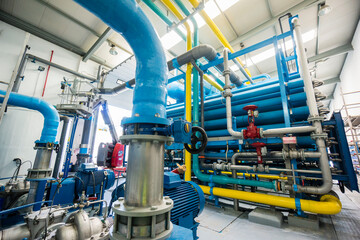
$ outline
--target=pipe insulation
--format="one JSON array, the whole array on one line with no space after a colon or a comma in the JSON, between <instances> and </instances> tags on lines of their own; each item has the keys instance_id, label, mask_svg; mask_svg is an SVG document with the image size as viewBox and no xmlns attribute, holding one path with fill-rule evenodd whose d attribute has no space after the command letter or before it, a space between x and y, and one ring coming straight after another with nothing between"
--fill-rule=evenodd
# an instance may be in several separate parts
<instances>
[{"instance_id":1,"label":"pipe insulation","mask_svg":"<svg viewBox=\"0 0 360 240\"><path fill-rule=\"evenodd\" d=\"M136 82L134 91L132 117L123 121L124 124L131 123L143 123L168 124L169 122L166 118L166 98L167 92L166 88L168 71L166 63L166 59L162 45L158 36L153 26L139 6L136 3L136 1L117 1L75 0L81 5L93 13L113 29L121 34L129 44L133 51L136 58Z\"/></svg>"},{"instance_id":2,"label":"pipe insulation","mask_svg":"<svg viewBox=\"0 0 360 240\"><path fill-rule=\"evenodd\" d=\"M203 57L210 61L216 60L218 57L218 55L216 51L212 46L206 44L202 44L198 46L197 46L186 52L167 62L168 67L169 71L174 70L172 69L178 68L187 63L193 61L195 61ZM232 71L230 71L230 81L238 87L242 85L242 82L239 76L237 75ZM216 64L216 68L223 73L224 69L224 65L225 64L221 63L217 65Z\"/></svg>"},{"instance_id":3,"label":"pipe insulation","mask_svg":"<svg viewBox=\"0 0 360 240\"><path fill-rule=\"evenodd\" d=\"M271 83L273 84L263 86L261 85L256 88L247 87L245 88L241 88L241 91L235 91L230 92L233 94L232 99L232 104L233 106L237 104L268 99L271 98L280 97L280 87L279 83ZM216 94L216 95L209 97L205 99L204 106L205 110L220 108L224 108L224 99L222 95ZM287 82L287 86L290 94L300 93L303 92L303 88L304 84L302 79L298 79ZM175 105L167 108L167 112L169 116L175 115L175 114L184 112L184 108L183 104L173 104Z\"/></svg>"},{"instance_id":4,"label":"pipe insulation","mask_svg":"<svg viewBox=\"0 0 360 240\"><path fill-rule=\"evenodd\" d=\"M45 101L41 99L27 96L16 93L10 93L8 104L11 105L25 108L35 110L39 112L43 115L44 119L44 126L42 130L41 136L39 141L42 143L55 143L57 134L57 130L59 125L60 120L59 115L56 109L52 105ZM7 92L0 90L0 95L5 95ZM0 97L0 104L3 100L3 97Z\"/></svg>"}]
</instances>

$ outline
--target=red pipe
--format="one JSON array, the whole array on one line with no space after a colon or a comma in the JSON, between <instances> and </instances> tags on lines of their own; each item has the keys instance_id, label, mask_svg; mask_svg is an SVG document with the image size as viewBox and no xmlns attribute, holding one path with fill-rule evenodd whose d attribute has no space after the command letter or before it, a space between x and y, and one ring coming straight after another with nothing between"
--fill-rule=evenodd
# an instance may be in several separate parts
<instances>
[{"instance_id":1,"label":"red pipe","mask_svg":"<svg viewBox=\"0 0 360 240\"><path fill-rule=\"evenodd\" d=\"M50 66L48 66L47 73L46 72L46 77L43 89L42 96L43 97L45 92L47 81L50 68ZM51 53L50 62L52 62L52 59L54 51L52 49Z\"/></svg>"}]
</instances>

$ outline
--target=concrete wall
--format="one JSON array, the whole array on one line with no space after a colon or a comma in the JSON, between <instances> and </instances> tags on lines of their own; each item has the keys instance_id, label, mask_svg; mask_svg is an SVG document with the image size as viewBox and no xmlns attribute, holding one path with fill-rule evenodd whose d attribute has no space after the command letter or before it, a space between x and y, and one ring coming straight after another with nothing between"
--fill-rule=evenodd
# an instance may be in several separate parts
<instances>
[{"instance_id":1,"label":"concrete wall","mask_svg":"<svg viewBox=\"0 0 360 240\"><path fill-rule=\"evenodd\" d=\"M13 158L21 158L23 161L28 160L33 161L35 156L34 143L40 136L43 122L43 118L41 114L37 112L25 109L9 107L8 111L4 117L0 127L0 177L8 177L12 175L16 167ZM46 41L35 36L30 36L28 44L31 48L29 53L45 59L49 60L52 49L54 52L52 61L58 64L82 73L96 78L98 66L99 65L91 61L85 63L81 61L81 57L73 53ZM23 50L22 47L26 33L23 31L0 21L0 81L9 82L13 70L17 61ZM38 62L34 63L29 61L26 66L25 75L18 93L41 98L42 93L47 70L47 66ZM74 76L54 68L50 68L45 94L42 99L54 105L60 103L61 99L58 95L61 93L60 84L64 77L73 80ZM21 170L20 174L25 174L30 165L24 165ZM7 86L0 84L0 89L5 91ZM45 67L45 71L38 71L39 66ZM75 143L74 147L78 147Z\"/></svg>"},{"instance_id":2,"label":"concrete wall","mask_svg":"<svg viewBox=\"0 0 360 240\"><path fill-rule=\"evenodd\" d=\"M340 87L343 93L347 93L357 91L359 91L359 93L347 95L344 96L346 104L351 104L358 103L358 108L349 109L349 114L354 116L355 115L360 115L360 24L359 22L352 41L352 44L355 50L349 53L348 53L347 57L340 75L341 82L337 84L337 86L334 92L334 99L331 103L330 107L331 111L337 111L343 107L344 103L342 98L340 94ZM345 115L344 111L341 112Z\"/></svg>"}]
</instances>

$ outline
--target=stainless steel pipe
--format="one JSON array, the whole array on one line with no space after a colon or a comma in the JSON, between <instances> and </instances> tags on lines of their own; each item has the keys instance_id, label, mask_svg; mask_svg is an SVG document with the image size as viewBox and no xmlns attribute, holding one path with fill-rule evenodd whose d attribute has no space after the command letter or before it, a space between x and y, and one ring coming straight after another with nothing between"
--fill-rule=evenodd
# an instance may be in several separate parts
<instances>
[{"instance_id":1,"label":"stainless steel pipe","mask_svg":"<svg viewBox=\"0 0 360 240\"><path fill-rule=\"evenodd\" d=\"M274 136L288 134L307 133L314 132L316 129L316 127L312 126L299 126L301 127L297 127L281 128L264 130L262 133L264 137Z\"/></svg>"},{"instance_id":2,"label":"stainless steel pipe","mask_svg":"<svg viewBox=\"0 0 360 240\"><path fill-rule=\"evenodd\" d=\"M321 120L318 109L313 86L310 74L308 67L307 56L306 56L304 44L302 40L301 29L298 18L294 18L292 22L294 26L296 45L299 58L299 63L301 71L301 75L304 81L304 86L307 98L307 104L309 108L310 118L313 122L313 126L316 127L315 134L318 151L321 155L320 160L320 166L322 174L323 181L322 185L318 187L312 186L298 186L298 191L301 192L316 194L326 194L331 190L332 186L332 177L325 143L322 129Z\"/></svg>"},{"instance_id":3,"label":"stainless steel pipe","mask_svg":"<svg viewBox=\"0 0 360 240\"><path fill-rule=\"evenodd\" d=\"M164 141L155 141L152 139L137 139L135 140L130 140L127 170L125 196L125 203L127 206L140 207L150 207L162 204L163 196L164 156ZM157 136L153 136L155 140Z\"/></svg>"},{"instance_id":4,"label":"stainless steel pipe","mask_svg":"<svg viewBox=\"0 0 360 240\"><path fill-rule=\"evenodd\" d=\"M230 72L228 60L228 49L225 48L223 52L224 64L224 70L223 74L225 78L225 85L223 88L224 90L223 95L226 100L226 115L227 125L227 129L230 135L241 139L243 138L243 136L242 132L234 131L232 125L232 121L233 121L232 117L231 102L232 92L231 94L230 77Z\"/></svg>"}]
</instances>

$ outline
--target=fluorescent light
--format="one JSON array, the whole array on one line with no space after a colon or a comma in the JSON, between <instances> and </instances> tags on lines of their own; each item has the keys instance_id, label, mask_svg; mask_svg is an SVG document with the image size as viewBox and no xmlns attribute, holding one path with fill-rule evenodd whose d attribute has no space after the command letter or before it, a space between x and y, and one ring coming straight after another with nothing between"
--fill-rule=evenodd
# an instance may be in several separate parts
<instances>
[{"instance_id":1,"label":"fluorescent light","mask_svg":"<svg viewBox=\"0 0 360 240\"><path fill-rule=\"evenodd\" d=\"M217 5L220 7L221 11L225 11L226 10L232 6L240 0L216 0Z\"/></svg>"},{"instance_id":2,"label":"fluorescent light","mask_svg":"<svg viewBox=\"0 0 360 240\"><path fill-rule=\"evenodd\" d=\"M215 0L211 0L206 3L205 2L205 7L204 9L211 19L213 19L222 13L220 12L222 11L224 11L232 6L237 2L240 0L220 0L216 2L219 5L220 9L217 6L214 1ZM205 25L205 22L201 16L198 13L194 15L194 17L197 23L199 28Z\"/></svg>"},{"instance_id":3,"label":"fluorescent light","mask_svg":"<svg viewBox=\"0 0 360 240\"><path fill-rule=\"evenodd\" d=\"M275 55L275 51L274 48L270 48L272 49L269 49L263 52L252 57L251 58L254 63L257 63L265 60L266 59L273 57Z\"/></svg>"},{"instance_id":4,"label":"fluorescent light","mask_svg":"<svg viewBox=\"0 0 360 240\"><path fill-rule=\"evenodd\" d=\"M271 48L251 57L251 60L253 61L248 61L247 67L251 66L254 63L258 63L263 61L274 56L275 56L275 49L273 48ZM310 41L316 37L316 30L314 29L302 34L302 35L303 42L305 43ZM293 43L292 39L290 39L285 42L285 46L286 50L289 50L293 48Z\"/></svg>"},{"instance_id":5,"label":"fluorescent light","mask_svg":"<svg viewBox=\"0 0 360 240\"><path fill-rule=\"evenodd\" d=\"M182 40L180 36L173 30L172 31L164 35L161 39L161 41L165 49L170 49ZM215 0L211 0L205 3L205 7L204 9L211 19L213 19L222 13L221 12L220 10L216 5L214 1ZM221 1L217 1L217 2L219 6L222 10L223 11L227 9L236 3L239 0L219 0ZM198 26L198 28L200 28L206 24L202 17L197 12L194 16ZM186 30L184 26L179 26L180 31L184 33L185 35L187 34ZM189 20L187 21L189 24L192 32L194 31L192 23Z\"/></svg>"}]
</instances>

